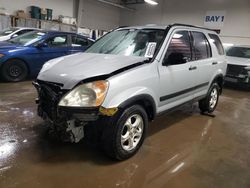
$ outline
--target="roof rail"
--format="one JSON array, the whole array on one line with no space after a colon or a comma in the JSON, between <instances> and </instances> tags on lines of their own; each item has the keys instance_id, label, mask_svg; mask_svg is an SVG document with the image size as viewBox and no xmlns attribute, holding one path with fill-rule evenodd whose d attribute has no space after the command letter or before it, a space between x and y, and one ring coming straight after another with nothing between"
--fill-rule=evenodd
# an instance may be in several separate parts
<instances>
[{"instance_id":1,"label":"roof rail","mask_svg":"<svg viewBox=\"0 0 250 188\"><path fill-rule=\"evenodd\" d=\"M216 32L212 29L211 29L203 27L193 25L185 24L177 23L173 23L175 24L170 24L170 27L179 26L191 27L195 28L208 30Z\"/></svg>"}]
</instances>

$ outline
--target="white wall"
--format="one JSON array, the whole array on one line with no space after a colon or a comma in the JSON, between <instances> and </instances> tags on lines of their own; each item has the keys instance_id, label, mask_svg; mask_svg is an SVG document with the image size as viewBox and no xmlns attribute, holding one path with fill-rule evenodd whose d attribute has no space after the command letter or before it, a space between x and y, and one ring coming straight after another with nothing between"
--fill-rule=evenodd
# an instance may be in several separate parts
<instances>
[{"instance_id":1,"label":"white wall","mask_svg":"<svg viewBox=\"0 0 250 188\"><path fill-rule=\"evenodd\" d=\"M79 12L79 18L78 16L79 22L79 26L82 27L91 28L89 29L109 30L115 28L119 26L120 16L120 9L107 4L101 3L95 0L80 0L78 14Z\"/></svg>"},{"instance_id":2,"label":"white wall","mask_svg":"<svg viewBox=\"0 0 250 188\"><path fill-rule=\"evenodd\" d=\"M43 8L48 8L53 9L53 18L58 18L58 15L61 15L73 17L74 15L74 0L0 0L0 8L4 7L9 14L13 14L15 15L17 10L26 10L28 13L29 9L30 8L26 8L29 7L32 5L37 6Z\"/></svg>"},{"instance_id":3,"label":"white wall","mask_svg":"<svg viewBox=\"0 0 250 188\"><path fill-rule=\"evenodd\" d=\"M204 18L206 14L206 11L213 10L225 10L226 12L225 20L223 28L221 30L221 37L223 41L229 43L246 44L250 44L250 0L190 0L186 1L180 0L158 0L159 4L158 6L152 6L145 4L132 6L138 10L134 12L125 11L121 11L120 25L132 25L153 24L157 24L166 25L170 23L183 23L204 26Z\"/></svg>"}]
</instances>

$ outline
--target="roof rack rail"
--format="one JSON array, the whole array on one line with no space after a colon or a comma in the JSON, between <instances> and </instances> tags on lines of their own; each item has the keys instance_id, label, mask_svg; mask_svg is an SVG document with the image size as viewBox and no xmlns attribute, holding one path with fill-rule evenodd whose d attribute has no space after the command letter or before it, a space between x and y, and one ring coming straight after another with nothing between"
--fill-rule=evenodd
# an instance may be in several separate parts
<instances>
[{"instance_id":1,"label":"roof rack rail","mask_svg":"<svg viewBox=\"0 0 250 188\"><path fill-rule=\"evenodd\" d=\"M175 24L170 24L170 27L177 26L181 26L190 27L202 29L213 31L216 32L212 29L211 29L203 27L193 25L185 24L177 23L173 23Z\"/></svg>"}]
</instances>

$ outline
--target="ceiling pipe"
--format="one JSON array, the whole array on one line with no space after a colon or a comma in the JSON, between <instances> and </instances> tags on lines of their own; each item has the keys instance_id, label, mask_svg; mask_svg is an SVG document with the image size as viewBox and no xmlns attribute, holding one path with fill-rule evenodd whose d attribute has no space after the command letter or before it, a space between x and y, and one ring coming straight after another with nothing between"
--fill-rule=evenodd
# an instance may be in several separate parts
<instances>
[{"instance_id":1,"label":"ceiling pipe","mask_svg":"<svg viewBox=\"0 0 250 188\"><path fill-rule=\"evenodd\" d=\"M131 11L135 11L135 9L124 6L120 4L115 3L105 0L96 0L99 2L107 4L118 8L125 9Z\"/></svg>"}]
</instances>

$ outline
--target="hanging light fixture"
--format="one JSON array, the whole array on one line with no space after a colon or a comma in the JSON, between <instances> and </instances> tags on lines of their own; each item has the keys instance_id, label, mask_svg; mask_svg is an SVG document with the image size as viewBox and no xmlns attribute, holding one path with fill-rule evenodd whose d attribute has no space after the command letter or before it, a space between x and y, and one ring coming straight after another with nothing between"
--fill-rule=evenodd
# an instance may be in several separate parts
<instances>
[{"instance_id":1,"label":"hanging light fixture","mask_svg":"<svg viewBox=\"0 0 250 188\"><path fill-rule=\"evenodd\" d=\"M153 0L144 0L145 2L151 5L158 5L158 2L157 2Z\"/></svg>"}]
</instances>

